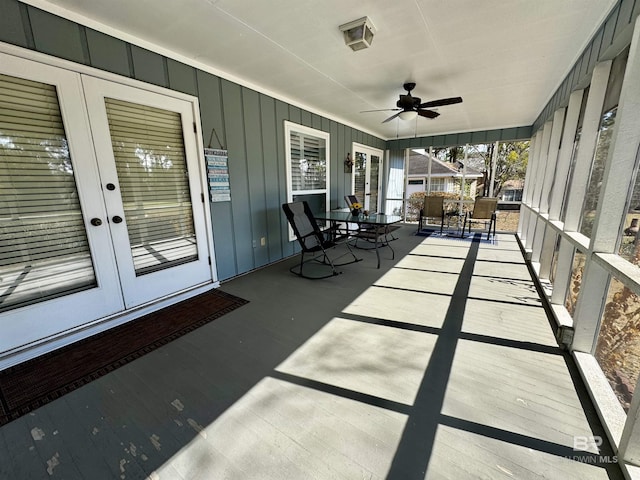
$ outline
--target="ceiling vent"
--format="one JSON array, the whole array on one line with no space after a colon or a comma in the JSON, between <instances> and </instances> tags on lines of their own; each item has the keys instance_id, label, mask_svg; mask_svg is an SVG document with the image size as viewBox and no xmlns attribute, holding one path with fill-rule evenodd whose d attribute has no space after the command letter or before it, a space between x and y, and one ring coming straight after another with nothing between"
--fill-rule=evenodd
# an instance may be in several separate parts
<instances>
[{"instance_id":1,"label":"ceiling vent","mask_svg":"<svg viewBox=\"0 0 640 480\"><path fill-rule=\"evenodd\" d=\"M367 16L362 18L342 25L338 28L343 32L345 44L355 51L367 48L371 45L375 32L375 28Z\"/></svg>"}]
</instances>

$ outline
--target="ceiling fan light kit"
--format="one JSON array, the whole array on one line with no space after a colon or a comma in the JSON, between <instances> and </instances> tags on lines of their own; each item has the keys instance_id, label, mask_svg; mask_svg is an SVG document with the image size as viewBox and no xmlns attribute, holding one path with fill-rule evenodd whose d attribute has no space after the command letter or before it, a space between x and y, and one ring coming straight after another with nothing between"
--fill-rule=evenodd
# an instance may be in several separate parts
<instances>
[{"instance_id":1,"label":"ceiling fan light kit","mask_svg":"<svg viewBox=\"0 0 640 480\"><path fill-rule=\"evenodd\" d=\"M342 25L339 28L343 33L345 44L355 51L361 50L367 48L371 45L375 31L375 27L367 16Z\"/></svg>"},{"instance_id":2,"label":"ceiling fan light kit","mask_svg":"<svg viewBox=\"0 0 640 480\"><path fill-rule=\"evenodd\" d=\"M406 121L415 119L418 115L417 111L411 110L406 110L408 111L403 111L399 113L399 118L402 120Z\"/></svg>"}]
</instances>

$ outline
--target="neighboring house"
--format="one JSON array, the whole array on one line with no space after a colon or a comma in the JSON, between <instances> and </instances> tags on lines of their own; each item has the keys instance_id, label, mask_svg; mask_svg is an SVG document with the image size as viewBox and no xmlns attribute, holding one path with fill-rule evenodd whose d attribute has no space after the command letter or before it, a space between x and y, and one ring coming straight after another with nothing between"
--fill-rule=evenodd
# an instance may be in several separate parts
<instances>
[{"instance_id":1,"label":"neighboring house","mask_svg":"<svg viewBox=\"0 0 640 480\"><path fill-rule=\"evenodd\" d=\"M507 180L503 185L500 191L497 196L504 202L522 202L522 197L524 185L524 180Z\"/></svg>"},{"instance_id":2,"label":"neighboring house","mask_svg":"<svg viewBox=\"0 0 640 480\"><path fill-rule=\"evenodd\" d=\"M429 171L429 155L412 151L409 160L407 179L406 198L408 199L412 193L424 191L455 193L460 193L463 175L469 192L469 196L475 197L477 189L478 181L483 178L483 174L477 170L470 167L463 169L462 162L450 163L452 162L444 162L434 157L431 157L431 167Z\"/></svg>"}]
</instances>

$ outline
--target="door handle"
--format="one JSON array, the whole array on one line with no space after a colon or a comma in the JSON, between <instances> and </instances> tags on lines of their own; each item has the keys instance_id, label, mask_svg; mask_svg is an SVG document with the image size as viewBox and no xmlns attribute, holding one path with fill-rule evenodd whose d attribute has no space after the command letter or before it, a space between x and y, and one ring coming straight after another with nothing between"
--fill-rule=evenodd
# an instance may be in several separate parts
<instances>
[{"instance_id":1,"label":"door handle","mask_svg":"<svg viewBox=\"0 0 640 480\"><path fill-rule=\"evenodd\" d=\"M98 218L92 218L90 221L91 225L96 226L100 226L102 224L102 220Z\"/></svg>"},{"instance_id":2,"label":"door handle","mask_svg":"<svg viewBox=\"0 0 640 480\"><path fill-rule=\"evenodd\" d=\"M121 223L123 220L121 216L116 215L112 217L113 224L114 223L118 224Z\"/></svg>"}]
</instances>

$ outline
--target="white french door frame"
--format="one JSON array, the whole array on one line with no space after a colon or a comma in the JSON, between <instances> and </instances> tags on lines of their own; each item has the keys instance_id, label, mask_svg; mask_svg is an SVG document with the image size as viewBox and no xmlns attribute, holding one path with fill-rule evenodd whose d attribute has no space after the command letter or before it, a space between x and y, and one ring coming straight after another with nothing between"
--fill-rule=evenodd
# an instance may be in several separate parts
<instances>
[{"instance_id":1,"label":"white french door frame","mask_svg":"<svg viewBox=\"0 0 640 480\"><path fill-rule=\"evenodd\" d=\"M19 308L0 315L0 370L82 339L219 286L214 249L210 205L207 199L208 193L198 98L189 95L149 84L16 46L0 42L0 73L62 86L60 107L65 123L65 128L74 132L66 132L70 142L70 152L76 174L83 181L77 181L78 194L83 196L83 214L99 287L75 294L70 307L67 296ZM204 235L210 258L208 280L184 289L179 289L160 298L139 304L133 309L125 309L121 288L104 288L104 285L118 285L117 279L118 272L115 261L105 261L104 252L113 251L113 243L108 235L102 235L102 240L93 240L89 223L91 218L106 218L107 212L100 186L100 175L97 170L91 135L84 138L75 131L74 125L83 126L77 130L88 131L89 120L83 94L80 74L189 102L195 123L187 132L195 130L198 179L198 196L204 195ZM69 312L83 312L85 308L96 313L85 322L71 321ZM45 73L44 78L33 77L41 68ZM46 305L46 313L38 306Z\"/></svg>"},{"instance_id":2,"label":"white french door frame","mask_svg":"<svg viewBox=\"0 0 640 480\"><path fill-rule=\"evenodd\" d=\"M92 131L95 150L103 185L110 183L116 186L113 191L103 190L109 220L116 216L123 217L121 223L109 222L125 305L130 308L173 293L184 282L184 287L210 281L209 256L204 206L206 202L205 192L198 183L199 174L198 145L194 138L193 126L196 122L189 107L190 102L92 77L83 75L82 80ZM189 187L198 256L197 260L160 270L140 276L136 275L129 242L128 228L121 197L105 104L105 98L110 98L179 113L181 120L186 160L189 173Z\"/></svg>"},{"instance_id":3,"label":"white french door frame","mask_svg":"<svg viewBox=\"0 0 640 480\"><path fill-rule=\"evenodd\" d=\"M365 210L376 211L381 211L382 193L382 185L384 166L384 154L383 150L353 142L351 158L355 161L356 157L356 152L361 152L367 154L367 162L365 170L365 187L364 198L359 198ZM379 158L377 183L378 188L376 205L370 205L371 191L371 159L373 155ZM355 164L354 171L351 176L351 194L355 194Z\"/></svg>"}]
</instances>

